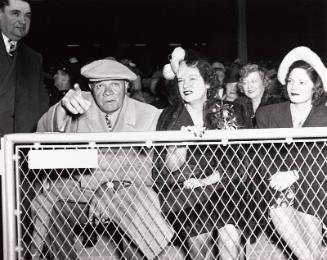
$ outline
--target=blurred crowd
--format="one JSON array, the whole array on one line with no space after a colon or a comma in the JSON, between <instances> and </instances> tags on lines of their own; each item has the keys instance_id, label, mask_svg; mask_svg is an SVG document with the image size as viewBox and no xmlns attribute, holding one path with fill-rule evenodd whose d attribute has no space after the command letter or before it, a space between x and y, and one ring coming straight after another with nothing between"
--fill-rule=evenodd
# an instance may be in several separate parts
<instances>
[{"instance_id":1,"label":"blurred crowd","mask_svg":"<svg viewBox=\"0 0 327 260\"><path fill-rule=\"evenodd\" d=\"M161 109L166 107L174 103L178 97L178 89L175 81L165 79L162 72L163 64L155 65L143 72L141 68L139 68L135 62L130 59L125 58L118 61L126 66L134 72L139 77L128 87L128 95L135 99L152 105ZM72 57L64 58L55 65L51 66L45 74L45 82L49 93L50 105L54 105L66 94L69 89L73 88L74 84L78 83L83 91L89 91L87 80L80 74L80 68L85 64L77 57ZM220 83L212 89L210 95L218 99L233 102L238 99L242 99L245 95L239 83L241 69L246 67L247 64L242 64L237 58L234 62L226 61L219 61L211 60L212 67L215 71ZM278 64L271 61L259 61L256 63L250 63L258 66L258 70L262 71L269 80L269 84L264 86L266 92L274 96L278 96L283 100L285 92L277 79ZM103 59L116 60L112 55Z\"/></svg>"}]
</instances>

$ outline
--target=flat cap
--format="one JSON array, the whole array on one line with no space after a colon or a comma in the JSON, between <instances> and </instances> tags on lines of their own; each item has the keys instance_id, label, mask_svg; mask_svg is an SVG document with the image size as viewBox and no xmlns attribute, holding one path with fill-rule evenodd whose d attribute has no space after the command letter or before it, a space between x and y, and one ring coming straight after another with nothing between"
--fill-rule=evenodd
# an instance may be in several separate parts
<instances>
[{"instance_id":1,"label":"flat cap","mask_svg":"<svg viewBox=\"0 0 327 260\"><path fill-rule=\"evenodd\" d=\"M114 79L121 79L125 80L132 81L136 80L137 78L136 74L132 72L129 68L118 62L113 60L104 59L102 60L97 60L90 63L86 65L81 68L81 74L85 77L89 79L89 81L100 81Z\"/></svg>"}]
</instances>

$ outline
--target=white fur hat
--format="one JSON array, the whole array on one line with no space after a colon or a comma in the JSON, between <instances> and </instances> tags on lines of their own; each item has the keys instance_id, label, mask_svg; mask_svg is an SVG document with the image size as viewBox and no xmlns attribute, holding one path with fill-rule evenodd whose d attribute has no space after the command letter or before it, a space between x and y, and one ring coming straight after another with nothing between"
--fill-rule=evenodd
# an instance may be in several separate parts
<instances>
[{"instance_id":1,"label":"white fur hat","mask_svg":"<svg viewBox=\"0 0 327 260\"><path fill-rule=\"evenodd\" d=\"M325 92L327 92L327 70L323 63L317 54L315 53L310 49L307 47L301 46L293 49L285 56L280 65L278 71L278 80L279 80L281 84L285 85L286 84L285 80L290 67L294 62L301 60L306 62L313 67L313 68L317 73L320 76Z\"/></svg>"},{"instance_id":2,"label":"white fur hat","mask_svg":"<svg viewBox=\"0 0 327 260\"><path fill-rule=\"evenodd\" d=\"M165 65L163 69L163 75L165 79L170 80L174 79L179 68L180 62L184 60L185 56L185 50L181 47L176 47L170 56L170 63Z\"/></svg>"}]
</instances>

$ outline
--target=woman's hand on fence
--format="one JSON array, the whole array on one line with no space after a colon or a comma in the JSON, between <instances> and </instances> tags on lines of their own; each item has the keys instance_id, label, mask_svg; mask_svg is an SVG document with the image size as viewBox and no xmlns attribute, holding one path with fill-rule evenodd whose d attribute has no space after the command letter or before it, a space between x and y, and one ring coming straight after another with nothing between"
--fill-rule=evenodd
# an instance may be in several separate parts
<instances>
[{"instance_id":1,"label":"woman's hand on fence","mask_svg":"<svg viewBox=\"0 0 327 260\"><path fill-rule=\"evenodd\" d=\"M205 183L202 183L201 179L193 178L191 178L187 180L184 183L184 188L188 189L192 189L197 188L205 185L203 184Z\"/></svg>"},{"instance_id":2,"label":"woman's hand on fence","mask_svg":"<svg viewBox=\"0 0 327 260\"><path fill-rule=\"evenodd\" d=\"M292 170L294 171L279 171L273 175L272 176L270 179L270 187L278 191L282 191L288 188L289 187L299 179L299 175L297 170Z\"/></svg>"},{"instance_id":3,"label":"woman's hand on fence","mask_svg":"<svg viewBox=\"0 0 327 260\"><path fill-rule=\"evenodd\" d=\"M198 178L191 178L185 181L184 184L184 188L190 189L200 187L209 186L207 185L212 185L221 181L221 177L219 172L218 171L214 171L212 174L204 178L196 179Z\"/></svg>"}]
</instances>

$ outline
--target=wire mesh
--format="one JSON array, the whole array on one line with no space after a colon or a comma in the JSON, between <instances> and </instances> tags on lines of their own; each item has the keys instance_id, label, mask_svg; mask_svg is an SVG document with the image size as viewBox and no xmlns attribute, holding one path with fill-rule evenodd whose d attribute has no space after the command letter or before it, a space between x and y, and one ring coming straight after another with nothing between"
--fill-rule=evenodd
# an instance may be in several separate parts
<instances>
[{"instance_id":1,"label":"wire mesh","mask_svg":"<svg viewBox=\"0 0 327 260\"><path fill-rule=\"evenodd\" d=\"M132 142L70 143L14 143L14 171L11 176L14 180L14 206L16 214L15 225L16 230L15 249L15 259L244 259L326 259L326 211L327 201L326 164L327 146L325 138L304 138L293 140L278 139L260 140L246 138L226 141L200 140L144 143ZM30 168L29 154L34 150L42 151L61 150L97 150L98 168ZM277 179L279 174L282 183L272 187L272 179ZM299 176L296 180L292 180L294 172ZM67 160L81 160L67 157Z\"/></svg>"}]
</instances>

